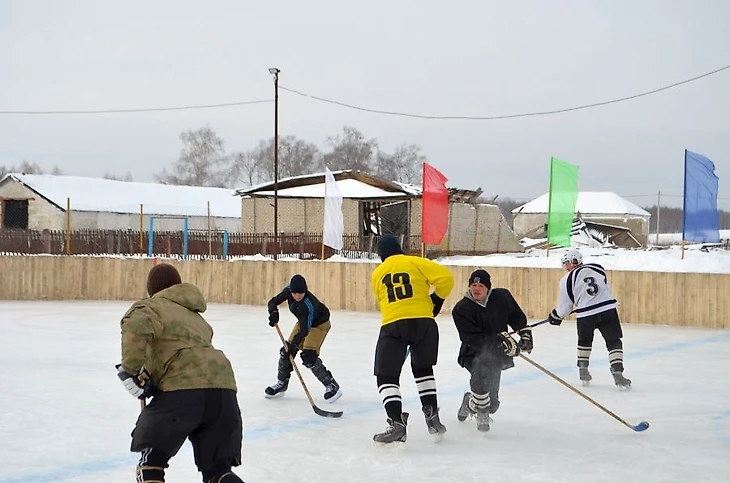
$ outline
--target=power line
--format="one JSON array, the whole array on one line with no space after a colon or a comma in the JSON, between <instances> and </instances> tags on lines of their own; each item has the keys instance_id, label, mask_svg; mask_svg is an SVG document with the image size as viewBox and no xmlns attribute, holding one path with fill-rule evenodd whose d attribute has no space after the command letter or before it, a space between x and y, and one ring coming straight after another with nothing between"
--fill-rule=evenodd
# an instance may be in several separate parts
<instances>
[{"instance_id":1,"label":"power line","mask_svg":"<svg viewBox=\"0 0 730 483\"><path fill-rule=\"evenodd\" d=\"M718 69L678 82L644 92L611 100L554 110L491 116L454 116L432 115L424 115L366 108L349 104L304 93L287 87L279 86L280 89L305 97L324 102L360 111L388 115L423 119L442 120L496 120L551 115L603 106L622 102L654 94L679 86L690 83L721 72L730 68L730 64Z\"/></svg>"},{"instance_id":2,"label":"power line","mask_svg":"<svg viewBox=\"0 0 730 483\"><path fill-rule=\"evenodd\" d=\"M425 115L367 108L308 94L295 89L279 86L282 90L319 101L360 111L386 115L435 120L496 120L551 115L603 106L622 102L654 94L696 81L724 71L730 69L730 64L718 69L684 80L648 91L615 99L572 107L553 110L491 116L459 116ZM0 115L70 115L93 114L139 113L148 112L177 111L201 109L213 109L274 102L273 99L258 100L211 104L191 105L167 107L78 110L0 110Z\"/></svg>"},{"instance_id":3,"label":"power line","mask_svg":"<svg viewBox=\"0 0 730 483\"><path fill-rule=\"evenodd\" d=\"M176 111L202 109L212 109L273 102L273 99L260 100L235 102L228 103L195 105L168 107L142 108L120 109L79 110L61 110L55 111L51 110L37 111L24 110L20 111L0 111L0 115L67 115L90 114L105 114L128 113L171 111Z\"/></svg>"}]
</instances>

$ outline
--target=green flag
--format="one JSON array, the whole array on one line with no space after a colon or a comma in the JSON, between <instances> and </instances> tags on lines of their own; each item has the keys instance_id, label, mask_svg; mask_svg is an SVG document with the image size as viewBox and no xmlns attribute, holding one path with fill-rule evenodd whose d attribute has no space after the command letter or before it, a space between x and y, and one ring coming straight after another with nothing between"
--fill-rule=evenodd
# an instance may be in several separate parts
<instances>
[{"instance_id":1,"label":"green flag","mask_svg":"<svg viewBox=\"0 0 730 483\"><path fill-rule=\"evenodd\" d=\"M553 157L551 161L548 219L548 242L558 246L569 247L571 243L571 230L574 218L578 192L578 166L570 164Z\"/></svg>"}]
</instances>

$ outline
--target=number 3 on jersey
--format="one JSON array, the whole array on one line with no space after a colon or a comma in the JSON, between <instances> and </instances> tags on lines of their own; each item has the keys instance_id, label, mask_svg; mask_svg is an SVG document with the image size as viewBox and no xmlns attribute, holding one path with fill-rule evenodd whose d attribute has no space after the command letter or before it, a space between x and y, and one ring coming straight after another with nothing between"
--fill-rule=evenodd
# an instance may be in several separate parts
<instances>
[{"instance_id":1,"label":"number 3 on jersey","mask_svg":"<svg viewBox=\"0 0 730 483\"><path fill-rule=\"evenodd\" d=\"M410 277L408 273L403 272L399 272L394 274L386 274L382 281L382 283L387 287L388 302L391 303L401 300L413 297L413 288L410 282Z\"/></svg>"}]
</instances>

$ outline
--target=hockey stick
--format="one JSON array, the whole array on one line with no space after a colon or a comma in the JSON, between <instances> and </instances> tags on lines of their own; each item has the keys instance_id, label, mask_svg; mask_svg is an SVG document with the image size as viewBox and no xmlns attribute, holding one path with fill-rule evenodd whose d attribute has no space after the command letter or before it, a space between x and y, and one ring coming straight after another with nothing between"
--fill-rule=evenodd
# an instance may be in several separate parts
<instances>
[{"instance_id":1,"label":"hockey stick","mask_svg":"<svg viewBox=\"0 0 730 483\"><path fill-rule=\"evenodd\" d=\"M530 328L530 329L544 324L549 322L549 318L548 320L547 318L533 324L528 325L524 328ZM519 332L518 330L514 330L510 332L509 331L509 335L514 335L514 334ZM569 315L575 313L576 311L574 308L569 314Z\"/></svg>"},{"instance_id":2,"label":"hockey stick","mask_svg":"<svg viewBox=\"0 0 730 483\"><path fill-rule=\"evenodd\" d=\"M551 377L561 384L588 401L618 421L627 427L637 432L641 432L647 430L650 424L646 421L642 421L636 425L632 425L588 396L577 389L545 368L530 359L521 353L520 352L519 356L533 366L547 375Z\"/></svg>"},{"instance_id":3,"label":"hockey stick","mask_svg":"<svg viewBox=\"0 0 730 483\"><path fill-rule=\"evenodd\" d=\"M314 412L319 416L331 418L338 418L343 415L343 411L333 412L323 410L317 407L308 389L296 363L293 356L289 355L289 358L293 368L296 373ZM288 344L285 339L278 324L274 325L284 348L288 348Z\"/></svg>"},{"instance_id":4,"label":"hockey stick","mask_svg":"<svg viewBox=\"0 0 730 483\"><path fill-rule=\"evenodd\" d=\"M529 329L548 323L548 319L545 319L543 320L530 325L528 325L524 328L529 328ZM513 335L519 332L519 330L514 330L510 332L509 331L509 335Z\"/></svg>"}]
</instances>

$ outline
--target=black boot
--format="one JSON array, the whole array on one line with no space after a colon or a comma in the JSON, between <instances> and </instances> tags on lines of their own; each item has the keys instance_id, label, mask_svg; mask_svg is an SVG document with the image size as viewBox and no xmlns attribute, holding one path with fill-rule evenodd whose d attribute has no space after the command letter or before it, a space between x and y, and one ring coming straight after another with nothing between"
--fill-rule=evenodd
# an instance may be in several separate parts
<instances>
[{"instance_id":1,"label":"black boot","mask_svg":"<svg viewBox=\"0 0 730 483\"><path fill-rule=\"evenodd\" d=\"M374 435L373 439L375 442L382 443L405 442L407 438L406 427L409 414L408 412L402 413L402 421L395 421L389 417L387 420L388 426L385 431Z\"/></svg>"},{"instance_id":2,"label":"black boot","mask_svg":"<svg viewBox=\"0 0 730 483\"><path fill-rule=\"evenodd\" d=\"M621 389L627 390L631 389L631 380L623 376L623 372L615 372L611 371L614 379L615 385Z\"/></svg>"},{"instance_id":3,"label":"black boot","mask_svg":"<svg viewBox=\"0 0 730 483\"><path fill-rule=\"evenodd\" d=\"M446 428L441 422L439 416L439 409L432 406L424 406L422 410L424 414L429 434L442 434L446 432Z\"/></svg>"},{"instance_id":4,"label":"black boot","mask_svg":"<svg viewBox=\"0 0 730 483\"><path fill-rule=\"evenodd\" d=\"M458 421L463 422L468 418L475 414L469 406L469 401L471 397L471 392L467 391L464 394L461 405L457 413L457 417Z\"/></svg>"},{"instance_id":5,"label":"black boot","mask_svg":"<svg viewBox=\"0 0 730 483\"><path fill-rule=\"evenodd\" d=\"M342 391L338 383L334 379L331 373L324 365L320 358L317 358L314 364L310 368L315 377L325 386L325 392L323 396L325 400L330 403L334 402L341 397Z\"/></svg>"},{"instance_id":6,"label":"black boot","mask_svg":"<svg viewBox=\"0 0 730 483\"><path fill-rule=\"evenodd\" d=\"M265 389L266 398L280 397L283 396L287 389L291 373L293 368L288 356L286 353L280 352L280 357L278 363L277 378L277 382Z\"/></svg>"},{"instance_id":7,"label":"black boot","mask_svg":"<svg viewBox=\"0 0 730 483\"><path fill-rule=\"evenodd\" d=\"M265 398L274 398L283 396L286 391L287 391L288 387L289 380L288 379L284 381L279 380L274 384L270 386L265 389Z\"/></svg>"},{"instance_id":8,"label":"black boot","mask_svg":"<svg viewBox=\"0 0 730 483\"><path fill-rule=\"evenodd\" d=\"M213 477L206 481L206 483L246 483L236 475L230 471L222 475Z\"/></svg>"},{"instance_id":9,"label":"black boot","mask_svg":"<svg viewBox=\"0 0 730 483\"><path fill-rule=\"evenodd\" d=\"M588 369L588 367L579 367L579 378L583 385L585 386L589 385L589 384L592 379L592 377Z\"/></svg>"}]
</instances>

